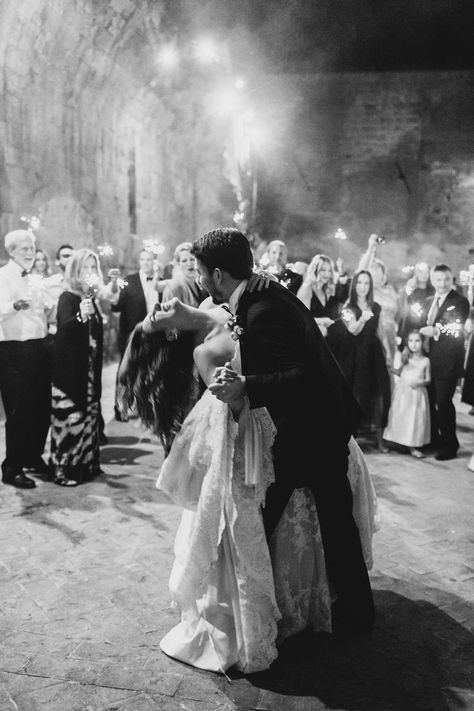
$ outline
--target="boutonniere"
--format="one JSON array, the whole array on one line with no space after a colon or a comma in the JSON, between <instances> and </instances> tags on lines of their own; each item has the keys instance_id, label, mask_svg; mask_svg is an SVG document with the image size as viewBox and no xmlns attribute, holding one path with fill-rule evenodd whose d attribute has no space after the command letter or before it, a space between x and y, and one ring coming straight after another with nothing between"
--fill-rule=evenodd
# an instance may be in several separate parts
<instances>
[{"instance_id":1,"label":"boutonniere","mask_svg":"<svg viewBox=\"0 0 474 711\"><path fill-rule=\"evenodd\" d=\"M231 331L231 338L234 340L238 340L243 335L244 331L242 327L238 323L238 316L233 316L224 324L225 328Z\"/></svg>"},{"instance_id":2,"label":"boutonniere","mask_svg":"<svg viewBox=\"0 0 474 711\"><path fill-rule=\"evenodd\" d=\"M244 334L244 330L239 324L239 316L235 315L225 306L222 307L230 314L230 318L225 322L224 326L227 330L231 331L231 338L234 340L238 340Z\"/></svg>"}]
</instances>

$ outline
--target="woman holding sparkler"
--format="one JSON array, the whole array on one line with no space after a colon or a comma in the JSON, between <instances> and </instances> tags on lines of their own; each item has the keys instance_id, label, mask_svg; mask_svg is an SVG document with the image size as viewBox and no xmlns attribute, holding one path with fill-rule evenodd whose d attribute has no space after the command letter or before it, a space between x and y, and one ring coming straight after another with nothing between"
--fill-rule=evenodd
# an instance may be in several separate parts
<instances>
[{"instance_id":1,"label":"woman holding sparkler","mask_svg":"<svg viewBox=\"0 0 474 711\"><path fill-rule=\"evenodd\" d=\"M349 298L342 311L341 321L345 326L345 334L339 330L338 337L332 344L334 354L351 386L354 394L363 412L363 420L360 428L375 432L378 449L382 452L388 451L382 440L383 429L386 425L390 403L390 381L383 346L377 335L381 311L381 307L374 299L374 288L371 273L365 269L355 273L352 280Z\"/></svg>"},{"instance_id":2,"label":"woman holding sparkler","mask_svg":"<svg viewBox=\"0 0 474 711\"><path fill-rule=\"evenodd\" d=\"M88 249L80 249L74 252L66 267L65 276L66 289L59 297L57 312L57 332L52 351L52 407L51 430L51 462L54 467L54 482L61 486L75 486L100 473L99 456L99 422L103 341L103 320L96 301L97 296L113 298L114 284L104 287L98 254Z\"/></svg>"},{"instance_id":3,"label":"woman holding sparkler","mask_svg":"<svg viewBox=\"0 0 474 711\"><path fill-rule=\"evenodd\" d=\"M357 271L368 270L372 276L373 284L374 299L381 307L380 316L378 322L377 334L384 348L387 365L390 369L393 364L393 360L397 346L397 325L399 317L399 302L398 295L393 286L387 282L387 271L384 262L376 257L377 247L385 243L384 238L376 234L371 234L368 241L368 249L360 259Z\"/></svg>"}]
</instances>

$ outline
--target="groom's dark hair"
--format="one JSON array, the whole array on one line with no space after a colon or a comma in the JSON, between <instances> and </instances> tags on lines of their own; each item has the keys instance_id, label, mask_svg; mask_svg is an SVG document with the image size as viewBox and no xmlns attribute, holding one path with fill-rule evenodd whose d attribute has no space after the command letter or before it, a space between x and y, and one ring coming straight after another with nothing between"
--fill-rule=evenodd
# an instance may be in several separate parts
<instances>
[{"instance_id":1,"label":"groom's dark hair","mask_svg":"<svg viewBox=\"0 0 474 711\"><path fill-rule=\"evenodd\" d=\"M248 240L238 229L228 227L216 229L208 232L192 244L191 252L210 272L216 267L226 272L235 279L247 279L252 275L254 263L253 257Z\"/></svg>"}]
</instances>

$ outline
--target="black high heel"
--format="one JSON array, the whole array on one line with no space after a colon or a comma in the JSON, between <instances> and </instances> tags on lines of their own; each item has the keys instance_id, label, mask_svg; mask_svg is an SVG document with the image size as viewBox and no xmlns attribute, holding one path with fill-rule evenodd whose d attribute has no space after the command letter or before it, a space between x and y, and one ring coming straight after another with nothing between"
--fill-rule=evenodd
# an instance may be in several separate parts
<instances>
[{"instance_id":1,"label":"black high heel","mask_svg":"<svg viewBox=\"0 0 474 711\"><path fill-rule=\"evenodd\" d=\"M72 487L76 486L80 484L80 482L76 480L68 477L65 467L56 467L53 482L58 485L64 487Z\"/></svg>"}]
</instances>

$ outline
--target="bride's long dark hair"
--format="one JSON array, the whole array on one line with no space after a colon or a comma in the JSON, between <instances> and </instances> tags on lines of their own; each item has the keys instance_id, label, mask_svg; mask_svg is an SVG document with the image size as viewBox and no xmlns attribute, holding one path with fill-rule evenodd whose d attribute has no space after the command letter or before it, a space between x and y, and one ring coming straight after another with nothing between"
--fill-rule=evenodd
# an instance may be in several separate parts
<instances>
[{"instance_id":1,"label":"bride's long dark hair","mask_svg":"<svg viewBox=\"0 0 474 711\"><path fill-rule=\"evenodd\" d=\"M166 455L184 419L200 394L199 379L195 371L193 359L194 335L190 332L183 332L176 340L168 341L163 331L147 334L142 331L142 326L138 323L131 335L118 374L118 405L124 412L135 407L142 423L160 438Z\"/></svg>"}]
</instances>

